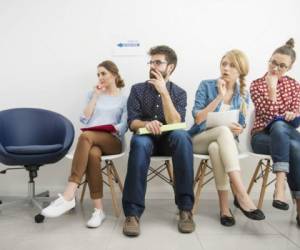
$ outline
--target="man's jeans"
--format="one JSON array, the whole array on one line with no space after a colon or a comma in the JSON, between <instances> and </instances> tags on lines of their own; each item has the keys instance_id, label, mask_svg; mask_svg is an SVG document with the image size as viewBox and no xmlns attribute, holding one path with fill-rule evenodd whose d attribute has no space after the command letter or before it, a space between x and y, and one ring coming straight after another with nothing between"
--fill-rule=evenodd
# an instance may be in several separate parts
<instances>
[{"instance_id":1,"label":"man's jeans","mask_svg":"<svg viewBox=\"0 0 300 250\"><path fill-rule=\"evenodd\" d=\"M180 210L191 210L193 206L194 201L193 182L194 178L193 167L193 155L191 138L186 131L180 130L176 130L174 131L157 136L151 135L133 135L131 142L128 163L127 175L125 181L122 202L125 216L141 216L145 208L145 198L147 178L147 174L149 167L151 156L155 155L168 156L172 156L175 182L175 202Z\"/></svg>"},{"instance_id":2,"label":"man's jeans","mask_svg":"<svg viewBox=\"0 0 300 250\"><path fill-rule=\"evenodd\" d=\"M295 128L283 121L275 121L269 130L265 130L254 135L251 141L252 147L254 152L260 154L264 154L271 155L273 162L273 172L287 172L287 177L288 183L293 195L295 199L300 199L300 134Z\"/></svg>"}]
</instances>

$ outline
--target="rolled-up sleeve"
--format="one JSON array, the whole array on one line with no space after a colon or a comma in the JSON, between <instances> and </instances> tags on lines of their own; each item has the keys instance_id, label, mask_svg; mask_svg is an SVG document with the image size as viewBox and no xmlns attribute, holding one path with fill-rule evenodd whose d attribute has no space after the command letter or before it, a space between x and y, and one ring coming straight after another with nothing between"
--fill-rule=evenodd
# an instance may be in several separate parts
<instances>
[{"instance_id":1,"label":"rolled-up sleeve","mask_svg":"<svg viewBox=\"0 0 300 250\"><path fill-rule=\"evenodd\" d=\"M120 122L114 126L116 127L118 131L118 135L122 137L126 132L128 128L127 121L128 116L127 111L127 98L125 98L122 106L122 112Z\"/></svg>"},{"instance_id":2,"label":"rolled-up sleeve","mask_svg":"<svg viewBox=\"0 0 300 250\"><path fill-rule=\"evenodd\" d=\"M194 118L196 117L197 113L206 107L207 103L207 98L208 98L206 85L203 81L200 83L195 95L195 100L194 105L192 110L192 114Z\"/></svg>"},{"instance_id":3,"label":"rolled-up sleeve","mask_svg":"<svg viewBox=\"0 0 300 250\"><path fill-rule=\"evenodd\" d=\"M181 122L184 122L185 120L186 113L187 99L187 95L185 91L183 89L181 92L176 95L175 102L174 104L175 108L180 115L181 117Z\"/></svg>"},{"instance_id":4,"label":"rolled-up sleeve","mask_svg":"<svg viewBox=\"0 0 300 250\"><path fill-rule=\"evenodd\" d=\"M127 105L127 111L128 115L127 122L129 128L130 128L131 122L136 119L140 119L142 118L142 114L141 103L138 97L138 94L135 86L134 85L131 89L130 94L128 98Z\"/></svg>"}]
</instances>

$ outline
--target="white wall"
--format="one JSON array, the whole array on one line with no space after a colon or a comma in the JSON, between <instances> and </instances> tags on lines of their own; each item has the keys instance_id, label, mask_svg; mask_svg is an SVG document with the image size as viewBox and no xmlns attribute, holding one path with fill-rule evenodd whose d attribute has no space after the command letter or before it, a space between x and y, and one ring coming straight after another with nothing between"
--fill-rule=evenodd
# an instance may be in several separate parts
<instances>
[{"instance_id":1,"label":"white wall","mask_svg":"<svg viewBox=\"0 0 300 250\"><path fill-rule=\"evenodd\" d=\"M219 73L219 60L226 51L235 48L241 49L248 55L251 67L248 82L263 75L266 70L268 60L273 50L283 44L291 37L295 38L297 52L300 56L300 45L299 18L300 2L296 0L268 0L264 1L252 0L212 0L208 1L194 0L154 0L150 1L134 0L121 1L113 0L96 1L70 0L61 1L57 0L40 1L36 0L1 0L0 5L0 109L5 109L17 107L39 107L56 111L68 117L74 124L78 133L79 127L78 116L82 108L85 92L96 83L96 65L104 59L111 59L117 63L126 82L126 92L130 91L130 86L147 78L147 51L152 45L165 44L175 49L179 58L178 67L171 79L187 90L188 96L188 106L187 120L191 122L191 109L196 89L200 80L217 77ZM65 159L54 165L43 167L39 173L38 190L47 188L54 192L62 191L70 170L70 161ZM6 175L0 175L0 195L25 195L27 176L24 170L10 172ZM112 55L114 42L128 39L138 39L145 49L144 56L116 57ZM172 189L156 180L156 185L148 185L148 197L170 197ZM244 181L248 184L255 162L253 158L242 162ZM289 75L300 80L299 63L297 60ZM214 184L205 188L204 193L208 197L215 194ZM118 161L122 177L126 172L126 161ZM6 166L0 165L1 170Z\"/></svg>"}]
</instances>

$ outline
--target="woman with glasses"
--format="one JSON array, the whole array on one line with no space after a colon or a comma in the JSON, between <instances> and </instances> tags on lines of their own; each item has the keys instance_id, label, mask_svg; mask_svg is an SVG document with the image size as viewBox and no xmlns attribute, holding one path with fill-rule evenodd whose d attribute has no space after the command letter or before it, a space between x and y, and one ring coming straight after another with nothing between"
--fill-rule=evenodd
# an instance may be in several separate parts
<instances>
[{"instance_id":1,"label":"woman with glasses","mask_svg":"<svg viewBox=\"0 0 300 250\"><path fill-rule=\"evenodd\" d=\"M91 197L94 207L94 211L91 217L87 223L87 227L94 228L100 226L105 217L102 204L103 190L103 183L101 169L101 155L121 154L122 148L122 141L127 128L127 110L126 105L127 101L127 97L122 94L121 89L125 85L120 76L117 66L111 61L104 61L97 66L97 73L98 81L93 90L88 92L86 104L82 114L80 120L87 128L79 137L72 163L71 173L69 177L68 183L62 196L60 193L58 198L47 207L42 210L42 215L49 218L57 217L75 207L75 193L78 186L81 182L82 177L86 175ZM112 125L110 131L95 131L87 129L95 126L104 125Z\"/></svg>"},{"instance_id":2,"label":"woman with glasses","mask_svg":"<svg viewBox=\"0 0 300 250\"><path fill-rule=\"evenodd\" d=\"M247 193L242 181L238 156L238 151L235 140L243 131L245 124L245 118L247 107L249 100L249 96L246 92L246 87L245 78L248 73L248 62L244 53L239 50L231 50L222 57L220 64L220 78L212 80L205 80L201 82L196 93L195 103L192 111L195 123L189 131L192 137L194 153L201 154L209 154L215 179L216 188L218 192L220 209L220 223L225 226L234 226L235 220L229 208L228 201L229 180L231 182L235 197L235 205L249 218L255 220L263 220L265 217L262 211L257 209ZM219 126L208 129L206 127L206 120L209 112L218 112L227 111L234 109L239 110L239 119L238 123L233 123L229 126Z\"/></svg>"},{"instance_id":3,"label":"woman with glasses","mask_svg":"<svg viewBox=\"0 0 300 250\"><path fill-rule=\"evenodd\" d=\"M294 50L294 39L289 39L286 44L276 49L269 60L268 71L264 76L252 82L250 90L252 100L255 106L255 119L252 131L252 138L251 143L255 153L264 154L270 154L273 161L273 171L276 175L276 182L272 206L278 209L287 210L290 208L285 195L285 185L286 177L293 197L297 202L297 215L296 219L299 227L300 225L299 217L300 213L300 134L296 129L299 124L300 98L300 86L298 82L290 77L285 75L291 68L296 58L296 54Z\"/></svg>"}]
</instances>

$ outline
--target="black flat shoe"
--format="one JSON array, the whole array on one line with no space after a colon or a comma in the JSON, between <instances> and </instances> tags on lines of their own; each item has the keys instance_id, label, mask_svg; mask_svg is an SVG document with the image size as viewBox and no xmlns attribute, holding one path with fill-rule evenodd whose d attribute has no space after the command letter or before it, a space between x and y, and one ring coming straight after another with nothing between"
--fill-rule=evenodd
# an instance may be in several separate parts
<instances>
[{"instance_id":1,"label":"black flat shoe","mask_svg":"<svg viewBox=\"0 0 300 250\"><path fill-rule=\"evenodd\" d=\"M278 200L273 200L272 205L273 207L281 210L288 210L289 208L289 204L285 202Z\"/></svg>"},{"instance_id":2,"label":"black flat shoe","mask_svg":"<svg viewBox=\"0 0 300 250\"><path fill-rule=\"evenodd\" d=\"M264 220L265 218L265 216L263 212L259 209L252 210L248 211L244 210L240 205L236 197L234 197L234 205L241 210L241 211L244 215L250 219L255 220Z\"/></svg>"},{"instance_id":3,"label":"black flat shoe","mask_svg":"<svg viewBox=\"0 0 300 250\"><path fill-rule=\"evenodd\" d=\"M230 227L231 226L235 225L235 220L231 211L232 210L229 210L231 215L232 216L223 215L222 217L220 212L220 223L224 226Z\"/></svg>"},{"instance_id":4,"label":"black flat shoe","mask_svg":"<svg viewBox=\"0 0 300 250\"><path fill-rule=\"evenodd\" d=\"M296 218L296 219L298 227L300 227L300 216L298 214Z\"/></svg>"},{"instance_id":5,"label":"black flat shoe","mask_svg":"<svg viewBox=\"0 0 300 250\"><path fill-rule=\"evenodd\" d=\"M275 200L275 194L273 194L273 199L272 206L278 209L283 210L288 210L289 208L289 204L285 202L279 200Z\"/></svg>"}]
</instances>

